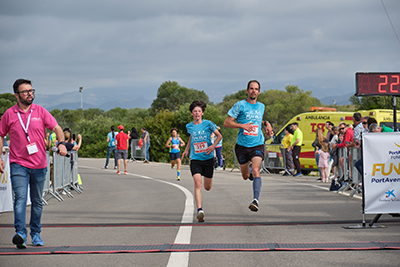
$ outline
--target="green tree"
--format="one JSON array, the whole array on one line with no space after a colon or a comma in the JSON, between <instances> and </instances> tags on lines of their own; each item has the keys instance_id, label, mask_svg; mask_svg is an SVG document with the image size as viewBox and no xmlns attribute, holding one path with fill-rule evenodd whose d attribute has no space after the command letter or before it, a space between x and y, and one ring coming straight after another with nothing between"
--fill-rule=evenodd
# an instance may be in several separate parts
<instances>
[{"instance_id":1,"label":"green tree","mask_svg":"<svg viewBox=\"0 0 400 267\"><path fill-rule=\"evenodd\" d=\"M17 102L16 99L15 95L10 93L2 93L4 94L0 94L0 113L4 113L7 109L13 106Z\"/></svg>"},{"instance_id":2,"label":"green tree","mask_svg":"<svg viewBox=\"0 0 400 267\"><path fill-rule=\"evenodd\" d=\"M393 108L392 103L392 97L390 96L369 96L357 97L353 95L349 99L351 103L355 105L355 109L358 110L362 110L381 109L391 109ZM396 109L400 109L399 97L396 97Z\"/></svg>"},{"instance_id":3,"label":"green tree","mask_svg":"<svg viewBox=\"0 0 400 267\"><path fill-rule=\"evenodd\" d=\"M185 87L181 86L175 81L166 81L158 88L157 97L153 102L151 106L151 110L153 115L159 110L163 110L166 109L172 111L178 110L181 105L186 103L190 103L194 100L204 101L204 102L208 103L209 99L205 92L193 89L189 89Z\"/></svg>"}]
</instances>

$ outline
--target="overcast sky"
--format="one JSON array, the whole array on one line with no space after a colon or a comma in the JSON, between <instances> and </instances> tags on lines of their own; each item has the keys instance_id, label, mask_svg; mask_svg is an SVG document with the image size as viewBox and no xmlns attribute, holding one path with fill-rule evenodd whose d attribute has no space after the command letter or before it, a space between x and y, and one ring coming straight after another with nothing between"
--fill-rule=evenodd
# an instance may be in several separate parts
<instances>
[{"instance_id":1,"label":"overcast sky","mask_svg":"<svg viewBox=\"0 0 400 267\"><path fill-rule=\"evenodd\" d=\"M275 89L283 90L287 84L297 85L300 89L313 91L313 95L319 97L355 93L355 72L400 72L400 46L380 0L275 0L202 0L198 1L182 0L149 0L145 1L119 0L108 1L82 0L55 1L51 0L0 0L0 93L12 92L12 84L18 78L27 78L32 80L38 94L58 94L75 91L81 86L85 88L110 88L112 93L118 93L118 87L132 87L133 92L150 100L155 98L159 86L165 81L176 81L183 86L205 91L213 102L220 102L224 96L245 88L248 80L257 79L261 82L262 90ZM400 36L400 0L383 0L396 31Z\"/></svg>"}]
</instances>

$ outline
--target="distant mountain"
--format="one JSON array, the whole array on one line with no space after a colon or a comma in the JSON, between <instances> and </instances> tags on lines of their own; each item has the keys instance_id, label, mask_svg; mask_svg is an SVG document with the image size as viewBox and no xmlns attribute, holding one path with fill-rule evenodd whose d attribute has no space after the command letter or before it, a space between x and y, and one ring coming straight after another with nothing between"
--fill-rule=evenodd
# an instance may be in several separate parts
<instances>
[{"instance_id":1,"label":"distant mountain","mask_svg":"<svg viewBox=\"0 0 400 267\"><path fill-rule=\"evenodd\" d=\"M134 95L131 88L118 88L118 92L114 89L107 89L102 88L98 89L88 89L82 93L78 92L72 92L55 95L44 95L36 94L35 103L44 107L49 110L58 109L77 109L81 108L81 98L82 96L84 101L83 105L83 109L94 108L99 108L105 111L118 107L127 109L134 108L149 108L152 102L149 100L139 95Z\"/></svg>"},{"instance_id":2,"label":"distant mountain","mask_svg":"<svg viewBox=\"0 0 400 267\"><path fill-rule=\"evenodd\" d=\"M337 96L329 96L321 98L320 99L321 103L327 105L331 105L335 103L332 101L336 101L336 105L347 105L352 103L349 100L352 95L354 95L353 93L349 93L349 94Z\"/></svg>"}]
</instances>

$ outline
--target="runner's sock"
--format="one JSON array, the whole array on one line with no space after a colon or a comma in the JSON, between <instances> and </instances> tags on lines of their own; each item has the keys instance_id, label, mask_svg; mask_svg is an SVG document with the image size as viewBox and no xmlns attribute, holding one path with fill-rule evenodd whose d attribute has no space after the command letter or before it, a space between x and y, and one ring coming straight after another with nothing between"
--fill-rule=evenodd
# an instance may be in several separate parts
<instances>
[{"instance_id":1,"label":"runner's sock","mask_svg":"<svg viewBox=\"0 0 400 267\"><path fill-rule=\"evenodd\" d=\"M258 201L260 193L261 189L262 183L261 177L255 177L253 181L253 191L254 199L257 199Z\"/></svg>"},{"instance_id":2,"label":"runner's sock","mask_svg":"<svg viewBox=\"0 0 400 267\"><path fill-rule=\"evenodd\" d=\"M180 171L181 170L177 171L177 176L180 176Z\"/></svg>"}]
</instances>

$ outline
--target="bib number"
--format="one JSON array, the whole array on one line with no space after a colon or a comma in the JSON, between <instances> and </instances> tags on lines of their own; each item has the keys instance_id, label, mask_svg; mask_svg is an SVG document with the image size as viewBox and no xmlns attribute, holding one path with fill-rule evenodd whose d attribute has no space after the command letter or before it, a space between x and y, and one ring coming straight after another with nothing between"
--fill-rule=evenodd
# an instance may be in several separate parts
<instances>
[{"instance_id":1,"label":"bib number","mask_svg":"<svg viewBox=\"0 0 400 267\"><path fill-rule=\"evenodd\" d=\"M206 141L198 143L195 143L193 144L195 151L196 154L199 153L205 152L208 147L208 145Z\"/></svg>"},{"instance_id":2,"label":"bib number","mask_svg":"<svg viewBox=\"0 0 400 267\"><path fill-rule=\"evenodd\" d=\"M252 136L256 136L258 135L259 127L258 125L252 125L252 130L250 132L246 130L244 130L244 135Z\"/></svg>"}]
</instances>

